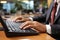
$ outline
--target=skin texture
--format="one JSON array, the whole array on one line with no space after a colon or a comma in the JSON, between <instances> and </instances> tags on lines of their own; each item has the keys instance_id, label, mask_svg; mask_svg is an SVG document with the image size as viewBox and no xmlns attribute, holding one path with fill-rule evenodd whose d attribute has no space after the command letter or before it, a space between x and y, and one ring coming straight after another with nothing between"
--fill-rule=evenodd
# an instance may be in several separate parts
<instances>
[{"instance_id":1,"label":"skin texture","mask_svg":"<svg viewBox=\"0 0 60 40\"><path fill-rule=\"evenodd\" d=\"M37 30L39 32L46 32L46 26L45 25L40 23L36 21L27 21L23 23L20 28L23 29L33 28Z\"/></svg>"},{"instance_id":2,"label":"skin texture","mask_svg":"<svg viewBox=\"0 0 60 40\"><path fill-rule=\"evenodd\" d=\"M20 27L21 29L25 29L32 28L36 30L36 31L41 33L42 32L46 32L46 25L36 21L32 21L28 18L18 17L13 20L16 22L24 21L24 22Z\"/></svg>"},{"instance_id":3,"label":"skin texture","mask_svg":"<svg viewBox=\"0 0 60 40\"><path fill-rule=\"evenodd\" d=\"M24 21L24 22L21 26L21 27L19 28L24 29L32 28L38 31L39 32L46 32L46 25L36 21L32 21L28 18L20 17L18 17L14 19L15 22ZM54 2L60 3L60 0L54 0Z\"/></svg>"}]
</instances>

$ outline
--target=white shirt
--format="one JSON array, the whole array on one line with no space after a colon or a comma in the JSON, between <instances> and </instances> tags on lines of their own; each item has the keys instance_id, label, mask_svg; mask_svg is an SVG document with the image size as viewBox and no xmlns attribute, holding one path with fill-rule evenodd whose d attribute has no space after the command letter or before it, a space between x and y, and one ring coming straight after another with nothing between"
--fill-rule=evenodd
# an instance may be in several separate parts
<instances>
[{"instance_id":1,"label":"white shirt","mask_svg":"<svg viewBox=\"0 0 60 40\"><path fill-rule=\"evenodd\" d=\"M50 24L48 25L46 25L46 29L47 33L51 34L51 28ZM55 15L56 17L60 6L60 3L58 3L57 10ZM33 22L33 19L32 18L28 18L31 19Z\"/></svg>"}]
</instances>

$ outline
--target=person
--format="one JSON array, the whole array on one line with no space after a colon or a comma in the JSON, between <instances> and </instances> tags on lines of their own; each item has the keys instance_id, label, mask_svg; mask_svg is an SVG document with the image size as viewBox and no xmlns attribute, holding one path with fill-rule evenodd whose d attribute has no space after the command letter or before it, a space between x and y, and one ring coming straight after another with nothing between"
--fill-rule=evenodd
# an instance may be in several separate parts
<instances>
[{"instance_id":1,"label":"person","mask_svg":"<svg viewBox=\"0 0 60 40\"><path fill-rule=\"evenodd\" d=\"M37 13L38 12L43 14L43 12L44 14L46 10L45 9L42 4L40 4L35 11Z\"/></svg>"},{"instance_id":2,"label":"person","mask_svg":"<svg viewBox=\"0 0 60 40\"><path fill-rule=\"evenodd\" d=\"M23 29L32 28L36 30L40 33L47 33L53 37L56 38L60 38L60 0L53 0L51 4L49 9L48 9L46 13L45 11L45 14L40 15L42 16L38 16L30 18L18 17L13 20L17 22L21 21L25 21L21 26L20 28ZM55 18L52 17L52 13L55 13L55 17L54 15ZM56 7L55 5L56 3L57 5ZM55 6L55 8L53 7ZM53 10L54 8L54 12Z\"/></svg>"}]
</instances>

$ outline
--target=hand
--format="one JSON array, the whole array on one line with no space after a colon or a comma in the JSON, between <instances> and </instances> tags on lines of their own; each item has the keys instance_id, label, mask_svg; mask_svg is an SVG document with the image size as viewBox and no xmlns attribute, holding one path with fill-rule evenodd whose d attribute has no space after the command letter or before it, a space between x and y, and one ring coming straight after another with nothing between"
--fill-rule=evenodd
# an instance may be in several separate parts
<instances>
[{"instance_id":1,"label":"hand","mask_svg":"<svg viewBox=\"0 0 60 40\"><path fill-rule=\"evenodd\" d=\"M17 22L21 22L30 21L30 19L29 18L25 18L21 16L20 17L16 17L13 21Z\"/></svg>"},{"instance_id":2,"label":"hand","mask_svg":"<svg viewBox=\"0 0 60 40\"><path fill-rule=\"evenodd\" d=\"M46 26L45 25L40 23L36 21L27 21L23 23L20 27L21 29L25 29L32 28L38 31L39 32L46 32Z\"/></svg>"}]
</instances>

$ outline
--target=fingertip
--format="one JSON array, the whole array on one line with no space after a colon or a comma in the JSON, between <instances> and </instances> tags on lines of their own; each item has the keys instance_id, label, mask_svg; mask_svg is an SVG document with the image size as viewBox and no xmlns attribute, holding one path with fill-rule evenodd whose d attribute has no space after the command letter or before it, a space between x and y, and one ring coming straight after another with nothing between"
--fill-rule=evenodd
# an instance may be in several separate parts
<instances>
[{"instance_id":1,"label":"fingertip","mask_svg":"<svg viewBox=\"0 0 60 40\"><path fill-rule=\"evenodd\" d=\"M11 20L14 22L17 20L15 19Z\"/></svg>"},{"instance_id":2,"label":"fingertip","mask_svg":"<svg viewBox=\"0 0 60 40\"><path fill-rule=\"evenodd\" d=\"M22 29L21 25L20 28L21 29Z\"/></svg>"},{"instance_id":3,"label":"fingertip","mask_svg":"<svg viewBox=\"0 0 60 40\"><path fill-rule=\"evenodd\" d=\"M27 28L20 28L24 30Z\"/></svg>"},{"instance_id":4,"label":"fingertip","mask_svg":"<svg viewBox=\"0 0 60 40\"><path fill-rule=\"evenodd\" d=\"M13 20L13 22L16 22L16 20Z\"/></svg>"},{"instance_id":5,"label":"fingertip","mask_svg":"<svg viewBox=\"0 0 60 40\"><path fill-rule=\"evenodd\" d=\"M21 30L22 29L23 29L23 24L19 26Z\"/></svg>"},{"instance_id":6,"label":"fingertip","mask_svg":"<svg viewBox=\"0 0 60 40\"><path fill-rule=\"evenodd\" d=\"M15 20L11 20L14 22L15 22Z\"/></svg>"},{"instance_id":7,"label":"fingertip","mask_svg":"<svg viewBox=\"0 0 60 40\"><path fill-rule=\"evenodd\" d=\"M26 27L22 29L26 30L29 30L31 28Z\"/></svg>"}]
</instances>

